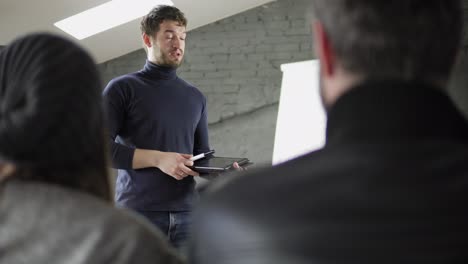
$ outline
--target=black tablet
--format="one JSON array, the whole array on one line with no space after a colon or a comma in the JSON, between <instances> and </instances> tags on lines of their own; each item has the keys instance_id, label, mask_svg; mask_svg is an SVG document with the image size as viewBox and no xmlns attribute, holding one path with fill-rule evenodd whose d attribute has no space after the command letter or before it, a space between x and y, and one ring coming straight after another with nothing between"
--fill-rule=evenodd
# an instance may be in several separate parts
<instances>
[{"instance_id":1,"label":"black tablet","mask_svg":"<svg viewBox=\"0 0 468 264\"><path fill-rule=\"evenodd\" d=\"M211 157L206 157L199 160L194 161L194 165L190 168L195 171L199 173L221 173L232 169L233 163L236 162L241 166L248 165L250 163L249 159L245 158L223 157L219 157L209 156Z\"/></svg>"}]
</instances>

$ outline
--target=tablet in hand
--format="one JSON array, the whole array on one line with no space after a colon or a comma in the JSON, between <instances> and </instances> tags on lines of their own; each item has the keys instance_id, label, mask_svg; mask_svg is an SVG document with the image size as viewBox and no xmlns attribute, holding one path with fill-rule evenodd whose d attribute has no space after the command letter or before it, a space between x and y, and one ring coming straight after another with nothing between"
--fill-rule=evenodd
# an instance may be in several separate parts
<instances>
[{"instance_id":1,"label":"tablet in hand","mask_svg":"<svg viewBox=\"0 0 468 264\"><path fill-rule=\"evenodd\" d=\"M193 170L200 173L220 173L228 171L232 168L234 162L237 162L241 166L246 165L250 163L249 159L245 158L225 157L206 157L195 161L193 166L189 167Z\"/></svg>"}]
</instances>

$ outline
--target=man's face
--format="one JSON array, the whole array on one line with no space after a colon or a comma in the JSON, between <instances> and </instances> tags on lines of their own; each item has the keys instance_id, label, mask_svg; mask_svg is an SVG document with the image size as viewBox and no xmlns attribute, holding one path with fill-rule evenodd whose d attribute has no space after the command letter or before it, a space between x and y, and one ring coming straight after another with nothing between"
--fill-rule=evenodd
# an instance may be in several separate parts
<instances>
[{"instance_id":1,"label":"man's face","mask_svg":"<svg viewBox=\"0 0 468 264\"><path fill-rule=\"evenodd\" d=\"M152 46L148 48L148 53L150 61L154 62L159 65L164 66L172 67L176 68L181 65L183 58L185 48L186 28L175 21L165 20L160 24L160 28L156 35L150 38Z\"/></svg>"}]
</instances>

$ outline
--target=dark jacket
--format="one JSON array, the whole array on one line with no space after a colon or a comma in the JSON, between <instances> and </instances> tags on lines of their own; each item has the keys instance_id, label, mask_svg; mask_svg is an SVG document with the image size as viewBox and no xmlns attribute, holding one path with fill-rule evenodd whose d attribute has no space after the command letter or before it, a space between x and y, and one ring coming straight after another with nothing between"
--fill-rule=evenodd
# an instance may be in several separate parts
<instances>
[{"instance_id":1,"label":"dark jacket","mask_svg":"<svg viewBox=\"0 0 468 264\"><path fill-rule=\"evenodd\" d=\"M416 83L392 82L369 82L352 90L340 98L328 114L326 145L323 149L272 168L236 177L206 196L196 212L191 252L193 263L270 263L464 263L468 261L468 183L468 126L449 98L435 88Z\"/></svg>"}]
</instances>

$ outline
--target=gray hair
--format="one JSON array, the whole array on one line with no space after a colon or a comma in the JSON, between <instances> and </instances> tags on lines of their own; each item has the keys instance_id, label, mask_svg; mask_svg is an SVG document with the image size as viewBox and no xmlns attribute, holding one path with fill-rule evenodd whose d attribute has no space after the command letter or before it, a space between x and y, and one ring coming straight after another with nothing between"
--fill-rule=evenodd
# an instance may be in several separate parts
<instances>
[{"instance_id":1,"label":"gray hair","mask_svg":"<svg viewBox=\"0 0 468 264\"><path fill-rule=\"evenodd\" d=\"M462 8L459 0L391 0L387 1L371 0L313 0L314 17L322 23L335 51L339 64L348 71L376 79L384 79L395 78L407 80L423 80L427 81L440 80L447 80L456 57L461 39L462 25Z\"/></svg>"}]
</instances>

